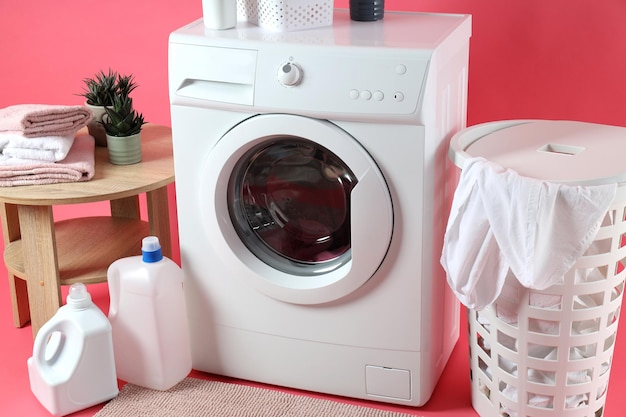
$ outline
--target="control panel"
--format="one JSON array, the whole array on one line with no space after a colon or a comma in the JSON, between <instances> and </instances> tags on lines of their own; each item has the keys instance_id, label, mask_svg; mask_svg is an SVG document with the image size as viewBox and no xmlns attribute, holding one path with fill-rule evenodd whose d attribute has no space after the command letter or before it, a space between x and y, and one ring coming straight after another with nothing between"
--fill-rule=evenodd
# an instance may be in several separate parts
<instances>
[{"instance_id":1,"label":"control panel","mask_svg":"<svg viewBox=\"0 0 626 417\"><path fill-rule=\"evenodd\" d=\"M410 114L416 111L428 66L429 56L417 54L411 57L389 54L367 54L315 53L308 50L288 55L273 51L258 51L256 72L254 106L306 110L339 113L381 114Z\"/></svg>"}]
</instances>

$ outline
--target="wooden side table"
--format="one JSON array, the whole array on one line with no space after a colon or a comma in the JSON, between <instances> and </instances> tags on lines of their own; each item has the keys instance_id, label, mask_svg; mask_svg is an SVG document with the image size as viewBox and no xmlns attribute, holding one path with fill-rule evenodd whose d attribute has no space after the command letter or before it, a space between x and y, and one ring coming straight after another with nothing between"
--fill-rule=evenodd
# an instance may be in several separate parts
<instances>
[{"instance_id":1,"label":"wooden side table","mask_svg":"<svg viewBox=\"0 0 626 417\"><path fill-rule=\"evenodd\" d=\"M170 257L172 252L167 187L174 179L171 131L169 127L147 124L142 130L142 162L133 165L117 166L109 162L107 148L95 147L95 177L89 181L36 186L0 187L0 214L5 245L4 259L8 272L15 327L22 327L30 320L34 337L42 325L54 315L62 303L60 286L78 282L93 283L106 281L107 268L114 261L123 257L141 254L141 241L144 236L154 235L159 237L164 255ZM84 217L54 222L52 206L57 205L90 203L110 200L111 216ZM142 192L146 194L149 222L140 220L139 196Z\"/></svg>"}]
</instances>

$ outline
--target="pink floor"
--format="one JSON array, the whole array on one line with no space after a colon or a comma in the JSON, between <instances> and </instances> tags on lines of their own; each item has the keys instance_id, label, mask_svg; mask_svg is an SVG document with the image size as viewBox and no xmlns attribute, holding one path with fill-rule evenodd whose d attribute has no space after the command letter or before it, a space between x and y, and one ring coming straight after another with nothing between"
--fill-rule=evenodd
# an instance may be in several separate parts
<instances>
[{"instance_id":1,"label":"pink floor","mask_svg":"<svg viewBox=\"0 0 626 417\"><path fill-rule=\"evenodd\" d=\"M0 264L0 332L2 336L0 362L0 416L24 416L33 417L50 415L38 402L30 391L26 365L27 358L31 355L33 341L30 326L18 329L13 326L5 267ZM423 407L417 408L398 406L326 396L310 393L303 394L335 399L341 401L383 409L403 412L412 415L424 417L437 416L444 417L473 417L477 416L470 404L470 393L468 377L468 358L466 337L463 333L430 401ZM623 393L626 387L626 346L626 332L622 331L618 336L605 416L612 417L622 416L626 407L626 397ZM104 311L108 312L108 293L106 284L96 284L88 287L96 304ZM92 416L103 406L98 406L74 414L74 416ZM193 372L194 377L232 381L216 376ZM245 384L260 385L244 381L236 381ZM291 392L302 393L298 391L282 389ZM63 292L64 300L67 288Z\"/></svg>"}]
</instances>

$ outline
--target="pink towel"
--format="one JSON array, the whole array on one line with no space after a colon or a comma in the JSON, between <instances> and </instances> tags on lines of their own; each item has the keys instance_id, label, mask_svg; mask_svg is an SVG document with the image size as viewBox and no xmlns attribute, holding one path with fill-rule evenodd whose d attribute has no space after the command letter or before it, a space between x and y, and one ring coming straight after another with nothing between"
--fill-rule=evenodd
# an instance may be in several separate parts
<instances>
[{"instance_id":1,"label":"pink towel","mask_svg":"<svg viewBox=\"0 0 626 417\"><path fill-rule=\"evenodd\" d=\"M65 159L56 163L36 161L18 160L7 164L5 160L0 166L0 186L5 187L25 185L37 185L85 181L90 180L95 174L95 146L93 137L86 134L76 135L73 145Z\"/></svg>"},{"instance_id":2,"label":"pink towel","mask_svg":"<svg viewBox=\"0 0 626 417\"><path fill-rule=\"evenodd\" d=\"M0 132L5 131L13 131L22 132L25 137L52 136L62 136L73 135L80 129L88 124L92 120L93 116L92 112L84 106L72 106L37 104L21 104L0 109Z\"/></svg>"}]
</instances>

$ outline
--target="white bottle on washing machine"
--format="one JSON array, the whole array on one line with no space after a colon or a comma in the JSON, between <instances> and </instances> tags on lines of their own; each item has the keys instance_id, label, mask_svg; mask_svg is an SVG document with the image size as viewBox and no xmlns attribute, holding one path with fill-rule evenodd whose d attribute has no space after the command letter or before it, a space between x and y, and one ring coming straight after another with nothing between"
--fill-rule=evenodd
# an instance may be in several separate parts
<instances>
[{"instance_id":1,"label":"white bottle on washing machine","mask_svg":"<svg viewBox=\"0 0 626 417\"><path fill-rule=\"evenodd\" d=\"M187 317L183 292L183 273L179 266L168 258L163 256L158 238L150 235L142 240L142 255L119 259L111 264L107 273L110 297L109 320L112 324L116 367L118 378L133 384L156 390L166 390L174 386L188 375L191 370L191 361Z\"/></svg>"}]
</instances>

